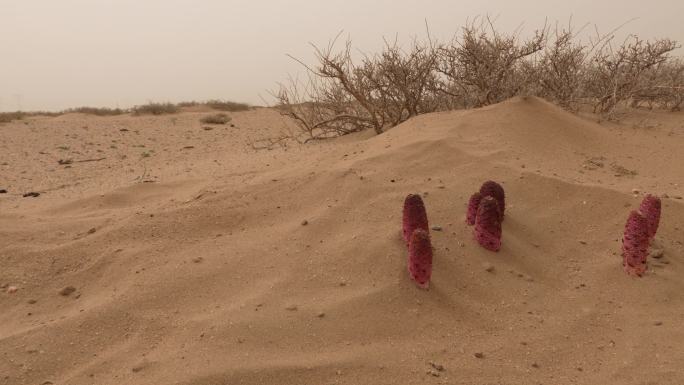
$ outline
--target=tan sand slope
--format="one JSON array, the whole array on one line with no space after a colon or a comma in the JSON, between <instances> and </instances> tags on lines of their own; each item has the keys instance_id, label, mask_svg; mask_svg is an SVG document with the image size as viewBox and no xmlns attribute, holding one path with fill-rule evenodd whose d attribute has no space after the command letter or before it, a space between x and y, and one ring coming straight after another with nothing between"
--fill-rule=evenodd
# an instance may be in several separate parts
<instances>
[{"instance_id":1,"label":"tan sand slope","mask_svg":"<svg viewBox=\"0 0 684 385\"><path fill-rule=\"evenodd\" d=\"M267 135L287 123L270 109L232 114L236 126L203 130L197 119L203 113L185 113L174 118L94 118L77 115L2 126L2 181L11 194L0 196L0 283L19 287L15 294L0 293L0 384L494 384L683 384L684 299L684 207L681 180L684 169L684 118L660 127L639 128L595 124L534 98L518 98L489 108L421 116L374 138L365 134L298 148L255 152L245 145L250 136ZM657 243L665 257L651 260L649 273L639 280L621 272L620 237L628 212L640 202L631 189L666 195ZM406 251L400 237L401 205L406 193L423 193L431 225L444 229L432 232L435 257L431 290L420 290L406 278ZM493 254L477 246L463 220L467 198L486 178L502 182L508 195L502 251ZM59 166L55 160L65 157L107 157L101 161ZM22 191L43 191L39 198L21 198ZM58 294L67 285L76 288L68 297Z\"/></svg>"}]
</instances>

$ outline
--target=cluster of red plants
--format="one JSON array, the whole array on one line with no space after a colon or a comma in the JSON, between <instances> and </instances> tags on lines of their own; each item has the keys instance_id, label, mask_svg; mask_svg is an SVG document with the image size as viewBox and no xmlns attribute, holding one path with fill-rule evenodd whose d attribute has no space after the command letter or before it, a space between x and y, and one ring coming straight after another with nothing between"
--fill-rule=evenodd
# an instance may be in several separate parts
<instances>
[{"instance_id":1,"label":"cluster of red plants","mask_svg":"<svg viewBox=\"0 0 684 385\"><path fill-rule=\"evenodd\" d=\"M408 271L411 278L419 287L427 289L431 278L433 253L426 210L421 195L409 194L404 201L402 235L408 251ZM629 275L642 276L647 268L648 249L658 229L661 212L661 202L659 198L649 194L644 197L639 209L631 212L625 226L622 249L623 253L623 267ZM497 252L501 247L502 225L505 209L505 193L503 187L494 181L487 181L481 186L480 191L473 194L469 199L466 220L469 225L474 226L474 237L483 248Z\"/></svg>"},{"instance_id":2,"label":"cluster of red plants","mask_svg":"<svg viewBox=\"0 0 684 385\"><path fill-rule=\"evenodd\" d=\"M638 276L642 276L645 272L647 268L647 260L649 247L651 242L655 236L659 225L661 210L661 202L659 198L649 194L644 197L640 206L639 210L632 210L626 223L622 243L623 265L625 272L631 275Z\"/></svg>"},{"instance_id":3,"label":"cluster of red plants","mask_svg":"<svg viewBox=\"0 0 684 385\"><path fill-rule=\"evenodd\" d=\"M419 287L428 289L431 276L433 253L426 210L421 196L416 194L409 194L405 199L403 208L402 221L402 237L408 249L408 271L411 278ZM480 191L470 198L467 216L467 222L475 227L474 231L475 239L488 250L497 251L501 248L501 224L503 220L505 207L505 194L503 189L497 182L487 181L481 186Z\"/></svg>"}]
</instances>

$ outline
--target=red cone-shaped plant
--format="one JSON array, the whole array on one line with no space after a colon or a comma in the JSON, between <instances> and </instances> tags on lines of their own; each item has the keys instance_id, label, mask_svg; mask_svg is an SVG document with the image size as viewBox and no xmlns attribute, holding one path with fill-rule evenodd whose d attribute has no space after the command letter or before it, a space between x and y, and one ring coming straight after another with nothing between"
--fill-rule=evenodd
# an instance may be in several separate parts
<instances>
[{"instance_id":1,"label":"red cone-shaped plant","mask_svg":"<svg viewBox=\"0 0 684 385\"><path fill-rule=\"evenodd\" d=\"M505 209L505 193L503 187L499 184L491 180L484 182L480 189L480 194L484 197L489 196L493 197L497 201L500 212L500 221L504 221L503 220Z\"/></svg>"},{"instance_id":2,"label":"red cone-shaped plant","mask_svg":"<svg viewBox=\"0 0 684 385\"><path fill-rule=\"evenodd\" d=\"M427 216L424 204L420 195L414 194L410 194L405 199L403 211L403 237L408 248L411 235L415 229L422 229L429 233Z\"/></svg>"},{"instance_id":3,"label":"red cone-shaped plant","mask_svg":"<svg viewBox=\"0 0 684 385\"><path fill-rule=\"evenodd\" d=\"M639 210L646 219L648 223L648 233L650 239L654 238L658 228L660 219L661 209L661 202L659 198L648 194L643 199Z\"/></svg>"},{"instance_id":4,"label":"red cone-shaped plant","mask_svg":"<svg viewBox=\"0 0 684 385\"><path fill-rule=\"evenodd\" d=\"M409 248L408 271L412 280L414 280L419 287L427 289L429 285L432 269L432 248L429 233L422 229L416 229L411 235L409 243Z\"/></svg>"},{"instance_id":5,"label":"red cone-shaped plant","mask_svg":"<svg viewBox=\"0 0 684 385\"><path fill-rule=\"evenodd\" d=\"M623 253L623 264L625 272L631 275L640 276L645 272L647 267L646 260L648 255L649 239L649 227L647 218L638 211L632 211L625 226L622 249Z\"/></svg>"},{"instance_id":6,"label":"red cone-shaped plant","mask_svg":"<svg viewBox=\"0 0 684 385\"><path fill-rule=\"evenodd\" d=\"M496 199L490 196L484 196L480 202L476 218L474 233L476 239L481 246L491 251L498 251L501 246L501 232L500 212Z\"/></svg>"},{"instance_id":7,"label":"red cone-shaped plant","mask_svg":"<svg viewBox=\"0 0 684 385\"><path fill-rule=\"evenodd\" d=\"M466 221L468 225L474 225L476 220L477 212L482 196L478 191L470 197L467 210Z\"/></svg>"}]
</instances>

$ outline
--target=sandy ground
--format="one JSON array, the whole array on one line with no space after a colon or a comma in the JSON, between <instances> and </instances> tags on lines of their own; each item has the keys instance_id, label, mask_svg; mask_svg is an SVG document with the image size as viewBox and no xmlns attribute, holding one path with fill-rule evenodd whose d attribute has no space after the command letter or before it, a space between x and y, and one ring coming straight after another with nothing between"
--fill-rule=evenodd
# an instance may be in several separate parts
<instances>
[{"instance_id":1,"label":"sandy ground","mask_svg":"<svg viewBox=\"0 0 684 385\"><path fill-rule=\"evenodd\" d=\"M37 118L0 126L0 187L9 190L0 200L0 385L161 384L205 385L226 384L475 384L684 384L684 231L684 114L639 113L619 126L572 115L536 98L519 98L483 109L424 115L378 136L366 134L283 150L255 151L247 143L275 133L288 124L274 111L262 109L232 114L234 124L205 130L198 120L208 112L198 111L163 117L94 117L75 114L54 118ZM620 241L626 218L645 192L666 195L656 246L664 251L663 258L650 260L648 275L640 279L627 276L621 268ZM406 277L406 250L399 236L403 197L411 193L423 193L431 225L444 229L432 232L435 254L433 278L429 292L419 289ZM508 193L502 252L492 254L477 245L463 219L468 196L486 179L500 180ZM40 197L21 197L34 190Z\"/></svg>"}]
</instances>

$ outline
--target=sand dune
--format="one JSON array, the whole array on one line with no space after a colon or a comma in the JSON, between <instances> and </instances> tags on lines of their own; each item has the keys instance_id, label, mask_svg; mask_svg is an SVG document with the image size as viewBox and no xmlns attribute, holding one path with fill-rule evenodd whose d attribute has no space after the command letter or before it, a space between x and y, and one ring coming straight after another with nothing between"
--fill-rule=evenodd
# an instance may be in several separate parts
<instances>
[{"instance_id":1,"label":"sand dune","mask_svg":"<svg viewBox=\"0 0 684 385\"><path fill-rule=\"evenodd\" d=\"M684 249L682 233L684 226L683 175L684 115L650 115L660 126L598 124L534 98L518 98L482 109L423 115L376 137L364 134L284 150L254 151L245 143L275 132L288 123L274 111L262 109L232 114L234 125L205 130L198 120L205 112L188 112L172 117L88 117L76 114L55 118L39 118L0 127L0 186L9 192L0 196L0 285L17 286L16 294L0 293L0 384L553 384L681 384L684 334ZM665 257L651 260L648 274L639 280L626 275L621 268L620 240L627 215L641 200L632 190L670 196L663 200L663 215L656 241ZM419 290L406 276L406 250L400 235L402 202L407 193L423 193L431 225L443 228L432 232L435 258L430 291ZM500 181L508 193L502 250L495 254L478 247L464 219L466 200L486 178ZM42 193L38 198L22 198L29 190ZM76 290L65 297L59 291L70 285ZM58 160L71 159L75 163L59 166Z\"/></svg>"}]
</instances>

